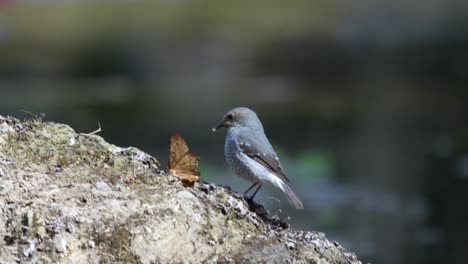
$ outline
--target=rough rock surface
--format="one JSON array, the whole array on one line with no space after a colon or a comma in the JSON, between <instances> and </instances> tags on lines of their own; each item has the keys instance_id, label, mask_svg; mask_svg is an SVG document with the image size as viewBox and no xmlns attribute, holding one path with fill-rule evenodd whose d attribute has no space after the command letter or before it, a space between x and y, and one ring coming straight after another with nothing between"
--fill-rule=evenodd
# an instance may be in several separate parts
<instances>
[{"instance_id":1,"label":"rough rock surface","mask_svg":"<svg viewBox=\"0 0 468 264\"><path fill-rule=\"evenodd\" d=\"M178 178L163 173L158 160L135 148L120 148L105 142L100 136L79 134L67 125L43 122L39 119L23 121L0 115L0 263L231 263L360 263L354 254L348 252L337 243L327 240L322 233L289 230L282 220L269 218L261 206L247 202L239 198L227 188L205 183L198 183L192 188L184 188Z\"/></svg>"}]
</instances>

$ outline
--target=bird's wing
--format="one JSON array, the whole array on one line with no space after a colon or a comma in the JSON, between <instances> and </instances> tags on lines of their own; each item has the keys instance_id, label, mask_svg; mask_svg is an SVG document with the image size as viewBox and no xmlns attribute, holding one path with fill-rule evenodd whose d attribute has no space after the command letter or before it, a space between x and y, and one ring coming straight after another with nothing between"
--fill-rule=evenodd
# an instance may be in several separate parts
<instances>
[{"instance_id":1,"label":"bird's wing","mask_svg":"<svg viewBox=\"0 0 468 264\"><path fill-rule=\"evenodd\" d=\"M240 150L250 158L256 161L269 170L269 171L278 176L287 182L289 181L283 170L282 166L277 156L268 140L264 134L255 136L255 141L248 139L252 137L246 136L244 132L238 136L238 146Z\"/></svg>"}]
</instances>

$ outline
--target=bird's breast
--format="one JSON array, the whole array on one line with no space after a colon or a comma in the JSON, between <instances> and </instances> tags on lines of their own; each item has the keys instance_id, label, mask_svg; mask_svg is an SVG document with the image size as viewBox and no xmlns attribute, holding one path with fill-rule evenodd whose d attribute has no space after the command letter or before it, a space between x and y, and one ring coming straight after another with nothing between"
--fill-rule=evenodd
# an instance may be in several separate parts
<instances>
[{"instance_id":1,"label":"bird's breast","mask_svg":"<svg viewBox=\"0 0 468 264\"><path fill-rule=\"evenodd\" d=\"M238 145L237 138L237 133L234 131L229 131L226 138L225 147L225 153L226 159L229 165L234 171L237 175L251 181L256 181L254 173L248 165L243 157Z\"/></svg>"}]
</instances>

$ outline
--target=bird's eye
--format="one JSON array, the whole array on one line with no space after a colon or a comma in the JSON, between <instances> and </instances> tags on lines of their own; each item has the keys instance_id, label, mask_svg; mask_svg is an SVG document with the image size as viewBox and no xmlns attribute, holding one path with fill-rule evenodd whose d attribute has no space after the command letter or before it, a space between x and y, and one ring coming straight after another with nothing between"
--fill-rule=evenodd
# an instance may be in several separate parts
<instances>
[{"instance_id":1,"label":"bird's eye","mask_svg":"<svg viewBox=\"0 0 468 264\"><path fill-rule=\"evenodd\" d=\"M228 120L232 120L233 119L233 115L231 114L230 113L227 117Z\"/></svg>"}]
</instances>

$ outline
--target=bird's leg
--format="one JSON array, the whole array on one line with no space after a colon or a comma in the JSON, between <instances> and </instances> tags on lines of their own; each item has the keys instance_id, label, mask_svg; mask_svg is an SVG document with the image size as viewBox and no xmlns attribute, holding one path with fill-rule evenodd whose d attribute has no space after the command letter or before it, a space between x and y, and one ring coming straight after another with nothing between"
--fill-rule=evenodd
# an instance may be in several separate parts
<instances>
[{"instance_id":1,"label":"bird's leg","mask_svg":"<svg viewBox=\"0 0 468 264\"><path fill-rule=\"evenodd\" d=\"M253 188L257 185L258 185L258 182L256 182L251 186L244 192L243 193L242 195L243 197L246 196L247 193Z\"/></svg>"},{"instance_id":2,"label":"bird's leg","mask_svg":"<svg viewBox=\"0 0 468 264\"><path fill-rule=\"evenodd\" d=\"M262 186L261 183L257 188L254 193L254 194L249 198L252 202L254 198L257 193Z\"/></svg>"}]
</instances>

